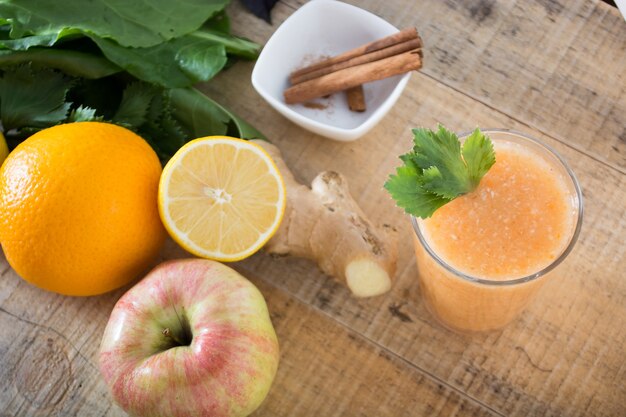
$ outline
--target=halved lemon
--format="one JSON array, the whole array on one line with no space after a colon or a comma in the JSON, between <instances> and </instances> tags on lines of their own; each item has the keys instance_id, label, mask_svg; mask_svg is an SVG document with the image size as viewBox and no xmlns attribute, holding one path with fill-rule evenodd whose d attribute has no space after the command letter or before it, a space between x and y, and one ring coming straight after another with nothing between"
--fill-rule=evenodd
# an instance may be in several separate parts
<instances>
[{"instance_id":1,"label":"halved lemon","mask_svg":"<svg viewBox=\"0 0 626 417\"><path fill-rule=\"evenodd\" d=\"M244 140L228 137L214 136L193 140L181 148L165 166L160 180L158 201L161 218L166 228L174 240L186 250L198 256L221 261L236 261L248 257L257 251L271 238L278 228L284 213L286 201L286 192L282 177L272 159L260 146Z\"/></svg>"}]
</instances>

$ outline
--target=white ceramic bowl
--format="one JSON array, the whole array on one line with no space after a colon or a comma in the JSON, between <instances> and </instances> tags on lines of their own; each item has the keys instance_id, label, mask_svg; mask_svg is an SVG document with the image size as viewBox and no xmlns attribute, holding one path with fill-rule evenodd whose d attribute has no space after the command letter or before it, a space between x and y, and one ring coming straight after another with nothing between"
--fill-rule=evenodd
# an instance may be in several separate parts
<instances>
[{"instance_id":1,"label":"white ceramic bowl","mask_svg":"<svg viewBox=\"0 0 626 417\"><path fill-rule=\"evenodd\" d=\"M375 15L357 7L337 1L329 0L312 0L293 13L276 31L262 50L252 73L252 84L259 94L275 109L290 120L308 130L335 140L350 141L361 137L377 124L396 102L410 78L410 73L392 77L364 85L367 110L362 113L353 112L348 109L345 93L337 93L326 99L316 100L325 107L319 110L302 104L288 105L284 102L283 92L289 85L288 77L291 72L325 56L332 56L397 32L397 28Z\"/></svg>"}]
</instances>

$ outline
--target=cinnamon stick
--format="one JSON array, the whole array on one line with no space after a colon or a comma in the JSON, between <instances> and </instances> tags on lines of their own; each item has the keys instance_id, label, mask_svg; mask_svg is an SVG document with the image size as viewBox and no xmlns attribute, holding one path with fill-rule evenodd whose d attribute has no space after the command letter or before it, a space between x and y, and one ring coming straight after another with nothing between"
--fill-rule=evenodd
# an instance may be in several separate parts
<instances>
[{"instance_id":1,"label":"cinnamon stick","mask_svg":"<svg viewBox=\"0 0 626 417\"><path fill-rule=\"evenodd\" d=\"M366 111L366 106L363 87L362 85L358 85L358 86L350 88L346 90L346 94L349 108L352 111L358 112L362 112Z\"/></svg>"},{"instance_id":2,"label":"cinnamon stick","mask_svg":"<svg viewBox=\"0 0 626 417\"><path fill-rule=\"evenodd\" d=\"M422 62L419 49L411 51L379 60L343 69L293 86L284 91L284 96L286 104L293 104L305 102L320 97L348 89L369 82L386 78L421 68Z\"/></svg>"},{"instance_id":3,"label":"cinnamon stick","mask_svg":"<svg viewBox=\"0 0 626 417\"><path fill-rule=\"evenodd\" d=\"M345 52L341 54L293 72L289 78L297 77L309 72L314 71L327 66L335 64L391 46L400 43L413 39L419 38L416 28L406 28L396 33L381 39L369 43Z\"/></svg>"},{"instance_id":4,"label":"cinnamon stick","mask_svg":"<svg viewBox=\"0 0 626 417\"><path fill-rule=\"evenodd\" d=\"M374 51L337 63L325 66L318 69L299 74L293 73L290 77L290 82L293 85L337 71L346 68L374 61L415 49L421 48L422 44L421 40L418 36L417 38L410 39L385 48Z\"/></svg>"}]
</instances>

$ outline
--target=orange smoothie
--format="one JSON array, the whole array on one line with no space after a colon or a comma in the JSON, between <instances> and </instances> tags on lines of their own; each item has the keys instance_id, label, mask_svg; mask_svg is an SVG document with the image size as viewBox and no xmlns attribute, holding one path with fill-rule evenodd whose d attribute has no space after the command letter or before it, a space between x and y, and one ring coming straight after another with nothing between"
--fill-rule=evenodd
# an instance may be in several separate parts
<instances>
[{"instance_id":1,"label":"orange smoothie","mask_svg":"<svg viewBox=\"0 0 626 417\"><path fill-rule=\"evenodd\" d=\"M566 167L548 150L541 145L494 132L490 133L496 153L496 163L482 179L477 189L469 194L459 197L436 211L430 220L416 220L416 252L420 278L420 289L428 307L444 324L457 330L482 331L501 328L517 316L528 303L536 291L546 280L545 273L558 263L559 259L573 242L579 220L579 196L575 182Z\"/></svg>"}]
</instances>

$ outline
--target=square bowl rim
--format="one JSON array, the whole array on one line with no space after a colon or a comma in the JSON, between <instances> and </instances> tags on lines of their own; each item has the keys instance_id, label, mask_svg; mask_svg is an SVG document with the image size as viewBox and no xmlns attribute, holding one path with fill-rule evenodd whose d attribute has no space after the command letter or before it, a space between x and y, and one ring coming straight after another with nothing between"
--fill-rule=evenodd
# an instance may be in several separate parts
<instances>
[{"instance_id":1,"label":"square bowl rim","mask_svg":"<svg viewBox=\"0 0 626 417\"><path fill-rule=\"evenodd\" d=\"M272 107L284 116L292 120L305 124L304 129L314 128L318 131L324 131L331 135L342 135L343 139L332 137L336 140L353 140L364 134L376 124L390 109L395 103L403 91L413 72L403 73L389 94L370 115L357 126L350 128L334 126L304 115L296 111L270 93L259 79L259 68L265 66L263 58L267 56L266 51L270 51L277 40L282 38L284 33L289 32L290 28L304 13L308 13L316 7L335 7L342 10L342 12L375 18L396 30L398 30L395 26L378 16L366 10L350 4L334 0L312 0L299 8L280 25L268 40L262 50L252 71L251 80L254 88ZM357 136L350 139L344 139L350 136Z\"/></svg>"}]
</instances>

